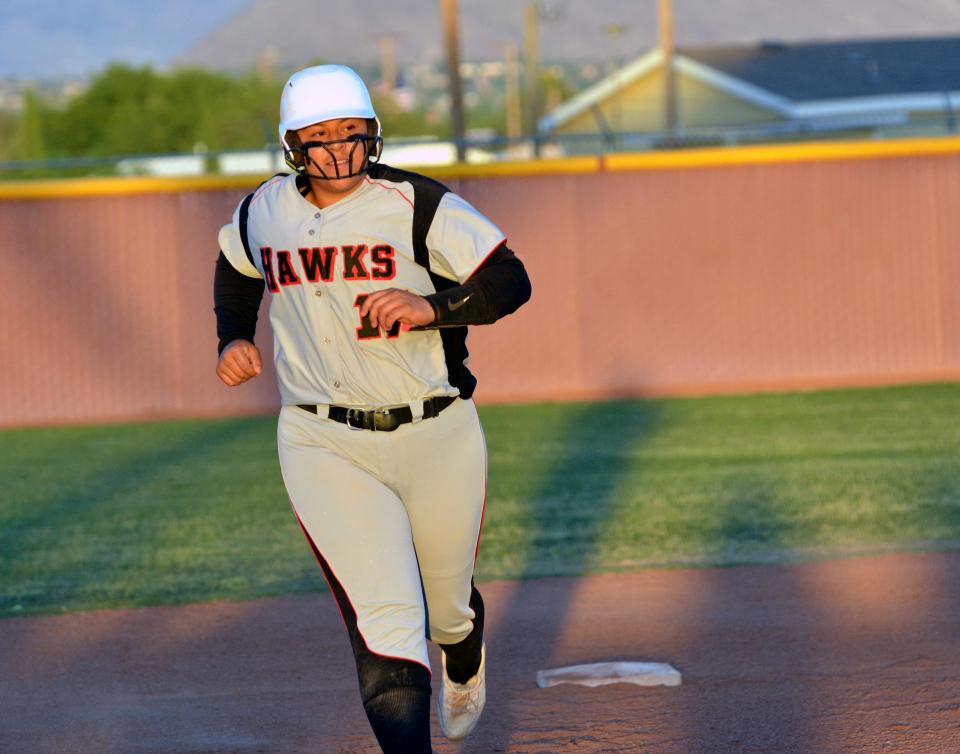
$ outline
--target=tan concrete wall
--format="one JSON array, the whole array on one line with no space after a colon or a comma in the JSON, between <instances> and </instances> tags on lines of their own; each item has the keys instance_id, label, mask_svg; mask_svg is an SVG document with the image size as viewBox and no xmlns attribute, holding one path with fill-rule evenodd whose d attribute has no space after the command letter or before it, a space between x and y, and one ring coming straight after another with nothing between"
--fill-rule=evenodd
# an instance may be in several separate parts
<instances>
[{"instance_id":1,"label":"tan concrete wall","mask_svg":"<svg viewBox=\"0 0 960 754\"><path fill-rule=\"evenodd\" d=\"M943 154L758 164L461 178L446 181L498 222L530 269L534 299L519 313L491 327L473 329L469 341L482 402L862 384L960 377L960 154L960 150ZM211 295L216 233L245 191L230 189L66 198L0 200L4 293L0 303L0 350L7 359L0 382L0 425L271 412L278 402L272 373L239 389L225 389L214 376L216 337ZM258 340L270 353L268 326L263 324Z\"/></svg>"}]
</instances>

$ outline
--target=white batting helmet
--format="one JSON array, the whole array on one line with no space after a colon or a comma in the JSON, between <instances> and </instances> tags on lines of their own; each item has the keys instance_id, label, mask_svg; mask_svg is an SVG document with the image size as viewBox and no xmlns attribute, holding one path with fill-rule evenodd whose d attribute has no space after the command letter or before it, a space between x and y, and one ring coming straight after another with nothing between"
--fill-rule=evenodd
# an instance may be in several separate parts
<instances>
[{"instance_id":1,"label":"white batting helmet","mask_svg":"<svg viewBox=\"0 0 960 754\"><path fill-rule=\"evenodd\" d=\"M368 158L378 158L382 142L380 122L376 115L367 87L359 75L351 68L341 65L321 65L306 68L292 75L284 86L281 98L280 111L279 136L288 164L301 171L305 160L296 160L300 150L288 141L287 134L315 123L338 118L362 118L373 123L366 146Z\"/></svg>"}]
</instances>

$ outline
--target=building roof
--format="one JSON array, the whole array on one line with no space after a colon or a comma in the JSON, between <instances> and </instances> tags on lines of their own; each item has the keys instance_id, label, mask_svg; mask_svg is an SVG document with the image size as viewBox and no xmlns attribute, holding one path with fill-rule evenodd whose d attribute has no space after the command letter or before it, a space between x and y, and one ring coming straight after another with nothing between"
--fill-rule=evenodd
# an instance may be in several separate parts
<instances>
[{"instance_id":1,"label":"building roof","mask_svg":"<svg viewBox=\"0 0 960 754\"><path fill-rule=\"evenodd\" d=\"M678 52L711 68L795 102L861 97L960 91L960 37L939 38L800 43L763 43L758 45L693 48L680 48Z\"/></svg>"},{"instance_id":2,"label":"building roof","mask_svg":"<svg viewBox=\"0 0 960 754\"><path fill-rule=\"evenodd\" d=\"M675 70L724 92L789 119L817 118L888 113L897 110L942 108L946 92L955 98L960 91L960 37L789 43L771 42L749 45L678 48L674 60ZM655 48L575 95L538 121L541 130L551 131L663 65L663 53Z\"/></svg>"}]
</instances>

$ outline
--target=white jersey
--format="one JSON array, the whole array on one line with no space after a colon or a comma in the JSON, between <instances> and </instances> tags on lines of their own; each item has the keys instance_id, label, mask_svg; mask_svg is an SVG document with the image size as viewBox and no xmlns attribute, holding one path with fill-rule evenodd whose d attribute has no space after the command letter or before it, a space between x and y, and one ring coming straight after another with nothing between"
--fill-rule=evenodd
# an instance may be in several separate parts
<instances>
[{"instance_id":1,"label":"white jersey","mask_svg":"<svg viewBox=\"0 0 960 754\"><path fill-rule=\"evenodd\" d=\"M360 318L359 309L365 295L393 286L425 296L438 290L434 282L464 282L505 239L500 229L462 198L424 177L377 165L353 192L327 208L319 209L299 193L296 174L277 176L260 186L249 201L246 226L249 258L241 240L240 206L219 235L220 248L233 267L246 276L262 278L270 295L270 319L274 335L275 364L282 404L330 404L363 407L394 406L433 396L458 394L449 372L464 365L451 363L455 351L439 330L409 330L397 324L387 333ZM430 271L418 262L414 247L414 203L428 191L438 200L425 237Z\"/></svg>"}]
</instances>

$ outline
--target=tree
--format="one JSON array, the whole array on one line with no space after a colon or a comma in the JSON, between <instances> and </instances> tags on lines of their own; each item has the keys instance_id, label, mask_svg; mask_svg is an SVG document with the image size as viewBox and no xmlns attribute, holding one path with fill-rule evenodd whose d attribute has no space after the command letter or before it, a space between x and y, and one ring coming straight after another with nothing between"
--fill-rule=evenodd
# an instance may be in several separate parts
<instances>
[{"instance_id":1,"label":"tree","mask_svg":"<svg viewBox=\"0 0 960 754\"><path fill-rule=\"evenodd\" d=\"M14 153L17 159L26 160L39 160L47 156L46 144L43 131L43 121L42 106L33 90L28 90L24 96L24 106L14 132Z\"/></svg>"},{"instance_id":2,"label":"tree","mask_svg":"<svg viewBox=\"0 0 960 754\"><path fill-rule=\"evenodd\" d=\"M44 157L102 157L167 153L276 148L279 97L284 81L271 79L266 69L237 76L188 67L163 74L148 68L114 63L92 78L87 88L58 109L44 104L31 94L17 122L14 159L36 159ZM427 107L402 108L388 95L375 96L375 107L388 137L425 136L449 137L450 129L445 117L439 117ZM495 113L481 113L482 125L497 121Z\"/></svg>"},{"instance_id":3,"label":"tree","mask_svg":"<svg viewBox=\"0 0 960 754\"><path fill-rule=\"evenodd\" d=\"M89 87L60 110L50 113L44 126L49 139L63 156L94 156L175 152L192 152L200 143L210 150L264 147L264 132L261 120L268 111L275 120L277 93L281 87L280 82L266 82L254 75L237 77L196 69L182 69L169 74L157 74L148 67L136 68L113 64L92 80Z\"/></svg>"},{"instance_id":4,"label":"tree","mask_svg":"<svg viewBox=\"0 0 960 754\"><path fill-rule=\"evenodd\" d=\"M17 137L20 120L15 114L4 111L0 111L0 160L14 160L19 158L18 151Z\"/></svg>"}]
</instances>

